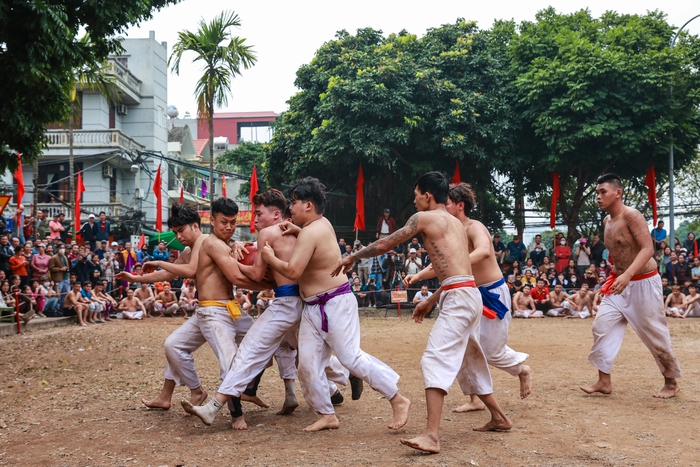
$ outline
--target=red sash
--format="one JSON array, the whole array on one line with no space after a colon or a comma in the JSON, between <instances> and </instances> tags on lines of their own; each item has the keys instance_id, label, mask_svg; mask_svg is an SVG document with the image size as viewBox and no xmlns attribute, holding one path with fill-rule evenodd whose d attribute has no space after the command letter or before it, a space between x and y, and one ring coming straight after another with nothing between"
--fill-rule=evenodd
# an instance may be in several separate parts
<instances>
[{"instance_id":1,"label":"red sash","mask_svg":"<svg viewBox=\"0 0 700 467\"><path fill-rule=\"evenodd\" d=\"M617 277L613 270L610 274L600 289L601 293L605 295L608 295L613 292L610 288L614 282ZM637 281L653 277L658 274L658 270L653 270L646 273L640 274L632 277L630 281Z\"/></svg>"}]
</instances>

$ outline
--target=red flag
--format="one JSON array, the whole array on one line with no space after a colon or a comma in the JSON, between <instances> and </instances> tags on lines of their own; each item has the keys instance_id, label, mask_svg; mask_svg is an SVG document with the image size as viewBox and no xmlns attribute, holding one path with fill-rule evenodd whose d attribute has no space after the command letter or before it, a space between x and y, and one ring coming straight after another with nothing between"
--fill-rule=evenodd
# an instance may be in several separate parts
<instances>
[{"instance_id":1,"label":"red flag","mask_svg":"<svg viewBox=\"0 0 700 467\"><path fill-rule=\"evenodd\" d=\"M14 175L17 182L17 194L16 201L18 208L21 203L25 192L24 178L22 165L21 154L18 154L18 167ZM19 226L18 230L20 233L23 226L19 224L21 223L21 214L18 210L17 217L17 225Z\"/></svg>"},{"instance_id":2,"label":"red flag","mask_svg":"<svg viewBox=\"0 0 700 467\"><path fill-rule=\"evenodd\" d=\"M76 236L81 227L81 222L80 218L81 214L80 203L82 193L86 191L84 186L81 172L79 172L77 176L77 181L75 197L74 225L76 234Z\"/></svg>"},{"instance_id":3,"label":"red flag","mask_svg":"<svg viewBox=\"0 0 700 467\"><path fill-rule=\"evenodd\" d=\"M162 188L161 167L160 163L157 172L153 186L153 190L156 196L156 220L155 227L158 232L162 231Z\"/></svg>"},{"instance_id":4,"label":"red flag","mask_svg":"<svg viewBox=\"0 0 700 467\"><path fill-rule=\"evenodd\" d=\"M461 177L459 165L459 163L456 159L455 164L455 170L451 180L452 185L453 184L457 184L461 183Z\"/></svg>"},{"instance_id":5,"label":"red flag","mask_svg":"<svg viewBox=\"0 0 700 467\"><path fill-rule=\"evenodd\" d=\"M656 184L656 179L655 170L653 164L650 164L645 179L645 184L648 189L648 198L653 214L653 222L655 226L657 225L658 215L657 207Z\"/></svg>"},{"instance_id":6,"label":"red flag","mask_svg":"<svg viewBox=\"0 0 700 467\"><path fill-rule=\"evenodd\" d=\"M227 198L226 179L225 175L223 173L222 175L222 197Z\"/></svg>"},{"instance_id":7,"label":"red flag","mask_svg":"<svg viewBox=\"0 0 700 467\"><path fill-rule=\"evenodd\" d=\"M554 229L556 222L556 203L560 196L560 178L557 172L551 172L552 182L552 188L553 188L551 205L550 212L550 228Z\"/></svg>"},{"instance_id":8,"label":"red flag","mask_svg":"<svg viewBox=\"0 0 700 467\"><path fill-rule=\"evenodd\" d=\"M356 184L356 215L354 223L354 230L365 230L365 221L364 198L364 186L365 180L361 164L360 163Z\"/></svg>"},{"instance_id":9,"label":"red flag","mask_svg":"<svg viewBox=\"0 0 700 467\"><path fill-rule=\"evenodd\" d=\"M184 188L181 184L180 190L179 203L182 204L184 200Z\"/></svg>"},{"instance_id":10,"label":"red flag","mask_svg":"<svg viewBox=\"0 0 700 467\"><path fill-rule=\"evenodd\" d=\"M253 233L255 232L255 216L253 202L253 196L257 193L258 189L258 185L256 169L256 165L254 165L252 171L250 182L250 191L249 200L251 204L252 212L250 224L250 232Z\"/></svg>"},{"instance_id":11,"label":"red flag","mask_svg":"<svg viewBox=\"0 0 700 467\"><path fill-rule=\"evenodd\" d=\"M694 242L694 250L693 254L694 258L698 257L698 252L699 254L698 247L698 242L697 238Z\"/></svg>"},{"instance_id":12,"label":"red flag","mask_svg":"<svg viewBox=\"0 0 700 467\"><path fill-rule=\"evenodd\" d=\"M145 235L143 232L140 237L140 239L137 246L138 250L141 250L145 243Z\"/></svg>"}]
</instances>

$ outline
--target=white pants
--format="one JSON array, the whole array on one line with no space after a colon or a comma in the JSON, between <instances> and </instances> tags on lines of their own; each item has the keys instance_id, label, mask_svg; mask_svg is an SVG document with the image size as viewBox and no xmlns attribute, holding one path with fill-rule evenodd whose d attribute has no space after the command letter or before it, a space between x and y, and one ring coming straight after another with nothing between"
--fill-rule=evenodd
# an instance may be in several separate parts
<instances>
[{"instance_id":1,"label":"white pants","mask_svg":"<svg viewBox=\"0 0 700 467\"><path fill-rule=\"evenodd\" d=\"M155 302L154 307L155 311L168 315L176 313L179 308L179 304L175 303L166 307L160 302Z\"/></svg>"},{"instance_id":2,"label":"white pants","mask_svg":"<svg viewBox=\"0 0 700 467\"><path fill-rule=\"evenodd\" d=\"M564 306L556 308L552 308L546 312L547 316L553 317L557 317L561 315L563 315L565 308ZM563 302L563 304L561 305L563 305L569 302Z\"/></svg>"},{"instance_id":3,"label":"white pants","mask_svg":"<svg viewBox=\"0 0 700 467\"><path fill-rule=\"evenodd\" d=\"M254 322L252 318L245 313L234 321L230 316L225 307L198 307L196 313L166 339L164 347L168 365L165 372L165 378L175 381L179 385L184 385L191 389L195 389L201 386L195 367L193 353L208 341L218 360L220 368L220 378L223 379L230 368L237 351L237 343L240 343L248 330Z\"/></svg>"},{"instance_id":4,"label":"white pants","mask_svg":"<svg viewBox=\"0 0 700 467\"><path fill-rule=\"evenodd\" d=\"M700 317L700 302L694 302L687 306L690 310L687 316L688 317Z\"/></svg>"},{"instance_id":5,"label":"white pants","mask_svg":"<svg viewBox=\"0 0 700 467\"><path fill-rule=\"evenodd\" d=\"M96 302L90 302L90 304L88 306L90 312L100 312L104 311L104 307L100 303Z\"/></svg>"},{"instance_id":6,"label":"white pants","mask_svg":"<svg viewBox=\"0 0 700 467\"><path fill-rule=\"evenodd\" d=\"M143 318L143 313L142 311L130 312L126 311L122 311L123 319L135 319L139 320Z\"/></svg>"},{"instance_id":7,"label":"white pants","mask_svg":"<svg viewBox=\"0 0 700 467\"><path fill-rule=\"evenodd\" d=\"M421 360L421 366L425 388L436 388L447 392L456 378L464 394L486 395L493 393L491 374L482 348L479 341L482 310L482 300L479 291L474 287L463 287L443 291L440 298L440 312L429 336L427 345ZM473 281L473 276L453 276L442 281L443 286L466 281Z\"/></svg>"},{"instance_id":8,"label":"white pants","mask_svg":"<svg viewBox=\"0 0 700 467\"><path fill-rule=\"evenodd\" d=\"M193 311L195 310L197 305L193 303L189 304L183 303L185 302L180 302L179 304L180 308L181 308L186 311Z\"/></svg>"},{"instance_id":9,"label":"white pants","mask_svg":"<svg viewBox=\"0 0 700 467\"><path fill-rule=\"evenodd\" d=\"M680 368L673 351L664 310L661 280L658 274L650 278L630 282L620 295L604 295L592 326L594 341L588 361L604 374L610 374L615 359L620 349L628 323L651 352L664 376L670 378L676 378L681 376Z\"/></svg>"},{"instance_id":10,"label":"white pants","mask_svg":"<svg viewBox=\"0 0 700 467\"><path fill-rule=\"evenodd\" d=\"M569 304L568 308L566 305L565 308L569 309L570 316L574 317L578 317L582 319L583 319L587 318L591 316L591 312L587 306L584 306L582 310L580 311L575 311ZM568 304L568 301L564 303Z\"/></svg>"},{"instance_id":11,"label":"white pants","mask_svg":"<svg viewBox=\"0 0 700 467\"><path fill-rule=\"evenodd\" d=\"M517 318L527 318L534 317L534 318L543 316L543 312L541 310L537 310L533 312L532 310L527 310L521 311L515 310L514 313L514 317Z\"/></svg>"},{"instance_id":12,"label":"white pants","mask_svg":"<svg viewBox=\"0 0 700 467\"><path fill-rule=\"evenodd\" d=\"M509 326L512 320L510 295L508 287L505 283L498 287L489 291L493 293L499 294L499 298L502 303L507 306L508 311L503 319L488 319L482 315L480 325L480 343L487 361L489 365L502 370L516 377L522 370L523 363L530 355L515 351L507 346ZM488 283L483 285L489 287L492 283Z\"/></svg>"},{"instance_id":13,"label":"white pants","mask_svg":"<svg viewBox=\"0 0 700 467\"><path fill-rule=\"evenodd\" d=\"M387 365L360 349L360 329L357 300L351 292L331 298L324 306L328 322L328 332L323 331L320 309L320 305L309 305L309 302L316 300L317 296L308 297L302 313L299 334L299 375L304 397L308 405L316 412L323 415L333 414L334 410L330 398L330 389L324 373L334 351L341 365L363 380L389 400L397 394L399 375ZM334 289L326 292L331 294Z\"/></svg>"}]
</instances>

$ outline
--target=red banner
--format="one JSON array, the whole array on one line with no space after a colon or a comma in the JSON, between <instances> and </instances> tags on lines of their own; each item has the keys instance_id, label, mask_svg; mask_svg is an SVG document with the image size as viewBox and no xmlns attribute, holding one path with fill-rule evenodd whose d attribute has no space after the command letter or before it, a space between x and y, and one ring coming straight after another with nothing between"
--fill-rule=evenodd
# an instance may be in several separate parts
<instances>
[{"instance_id":1,"label":"red banner","mask_svg":"<svg viewBox=\"0 0 700 467\"><path fill-rule=\"evenodd\" d=\"M243 210L238 212L236 219L237 227L249 227L251 224L253 214L251 210ZM200 215L202 225L210 225L210 211L198 211L199 217Z\"/></svg>"},{"instance_id":2,"label":"red banner","mask_svg":"<svg viewBox=\"0 0 700 467\"><path fill-rule=\"evenodd\" d=\"M560 178L557 172L551 172L552 180L552 188L553 188L551 205L550 212L550 228L554 229L556 222L556 202L558 201L560 194Z\"/></svg>"},{"instance_id":3,"label":"red banner","mask_svg":"<svg viewBox=\"0 0 700 467\"><path fill-rule=\"evenodd\" d=\"M354 223L354 230L365 230L365 220L364 197L364 186L365 180L361 164L359 167L357 180L356 183L356 215Z\"/></svg>"},{"instance_id":4,"label":"red banner","mask_svg":"<svg viewBox=\"0 0 700 467\"><path fill-rule=\"evenodd\" d=\"M162 232L162 186L161 169L161 165L159 165L153 186L153 190L155 194L156 198L156 216L155 227L157 231Z\"/></svg>"},{"instance_id":5,"label":"red banner","mask_svg":"<svg viewBox=\"0 0 700 467\"><path fill-rule=\"evenodd\" d=\"M651 164L648 169L645 179L645 184L648 189L648 200L652 208L653 218L653 225L657 227L658 217L657 203L656 188L656 179L655 170L653 164Z\"/></svg>"},{"instance_id":6,"label":"red banner","mask_svg":"<svg viewBox=\"0 0 700 467\"><path fill-rule=\"evenodd\" d=\"M453 184L457 184L461 183L461 175L459 165L459 161L455 161L455 170L451 180L452 185Z\"/></svg>"}]
</instances>

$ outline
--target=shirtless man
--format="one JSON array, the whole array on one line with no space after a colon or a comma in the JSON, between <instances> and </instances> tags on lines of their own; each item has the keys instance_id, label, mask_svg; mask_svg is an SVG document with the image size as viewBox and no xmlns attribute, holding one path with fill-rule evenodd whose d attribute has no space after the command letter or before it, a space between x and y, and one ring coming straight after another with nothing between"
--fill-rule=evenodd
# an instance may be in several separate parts
<instances>
[{"instance_id":1,"label":"shirtless man","mask_svg":"<svg viewBox=\"0 0 700 467\"><path fill-rule=\"evenodd\" d=\"M623 204L622 183L617 175L607 174L597 179L596 200L600 208L610 213L605 219L605 245L610 252L610 258L614 260L613 282L600 290L608 293L602 301L592 327L594 342L588 359L598 370L598 381L592 385L580 387L583 391L590 394L596 392L607 394L612 393L611 372L613 363L621 346L628 322L653 355L664 377L664 387L653 397L662 398L674 397L680 389L676 379L682 375L673 351L665 315L662 311L664 307L661 282L653 256L654 249L646 221L640 212ZM654 308L659 312L651 312Z\"/></svg>"},{"instance_id":2,"label":"shirtless man","mask_svg":"<svg viewBox=\"0 0 700 467\"><path fill-rule=\"evenodd\" d=\"M89 312L89 301L81 296L81 284L77 281L73 283L73 287L66 295L63 304L64 315L67 315L66 311L74 311L78 319L80 326L87 327L86 318Z\"/></svg>"},{"instance_id":3,"label":"shirtless man","mask_svg":"<svg viewBox=\"0 0 700 467\"><path fill-rule=\"evenodd\" d=\"M673 285L672 288L672 293L666 298L664 306L665 310L665 314L668 316L677 317L677 318L682 316L682 312L685 308L684 303L685 296L681 292L681 287L678 285Z\"/></svg>"},{"instance_id":4,"label":"shirtless man","mask_svg":"<svg viewBox=\"0 0 700 467\"><path fill-rule=\"evenodd\" d=\"M144 305L139 299L135 297L133 289L129 288L127 291L127 297L121 300L118 306L119 311L121 311L123 318L129 320L141 320L146 312Z\"/></svg>"},{"instance_id":5,"label":"shirtless man","mask_svg":"<svg viewBox=\"0 0 700 467\"><path fill-rule=\"evenodd\" d=\"M449 182L442 173L430 172L421 176L415 184L414 203L419 213L412 215L404 227L356 252L339 262L333 274L350 269L356 259L383 254L396 245L407 240L420 233L436 274L441 283L440 312L431 332L421 363L424 381L428 417L427 428L424 434L412 439L402 439L401 443L412 448L431 453L440 452L439 429L444 398L455 379L459 380L460 386L464 394L477 394L491 412L492 420L485 425L474 429L478 431L507 430L513 426L499 406L493 394L490 370L479 341L482 300L473 278L469 249L469 240L464 225L447 211L445 204L448 200ZM429 300L416 305L412 318L418 323L422 322L429 309Z\"/></svg>"},{"instance_id":6,"label":"shirtless man","mask_svg":"<svg viewBox=\"0 0 700 467\"><path fill-rule=\"evenodd\" d=\"M551 308L547 311L547 315L551 317L564 317L566 313L565 312L565 304L568 299L569 295L563 291L563 286L558 282L555 286L553 291L550 291L550 298Z\"/></svg>"},{"instance_id":7,"label":"shirtless man","mask_svg":"<svg viewBox=\"0 0 700 467\"><path fill-rule=\"evenodd\" d=\"M237 287L235 291L234 299L239 303L239 307L248 313L251 307L251 303L247 295L247 289L243 294L243 289Z\"/></svg>"},{"instance_id":8,"label":"shirtless man","mask_svg":"<svg viewBox=\"0 0 700 467\"><path fill-rule=\"evenodd\" d=\"M172 396L176 385L186 385L190 390L190 400L193 405L199 405L207 399L208 393L203 389L195 367L193 353L207 341L200 327L200 318L196 314L171 334L163 344L168 364L165 371L163 387L158 395L150 400L142 399L142 403L148 407L168 410L171 406ZM196 273L200 248L208 235L203 235L199 227L201 220L196 210L186 206L176 204L171 207L171 214L168 220L168 225L175 234L178 241L187 247L173 263L166 261L151 261L146 264L146 271L165 268L142 276L134 276L128 273L120 273L116 279L132 282L147 283L172 280L176 277L195 277ZM233 415L240 412L239 401L233 401L228 405Z\"/></svg>"},{"instance_id":9,"label":"shirtless man","mask_svg":"<svg viewBox=\"0 0 700 467\"><path fill-rule=\"evenodd\" d=\"M175 316L179 308L176 294L171 291L170 283L166 283L164 286L164 290L155 297L156 299L154 306L155 311L158 312L160 317L166 316Z\"/></svg>"},{"instance_id":10,"label":"shirtless man","mask_svg":"<svg viewBox=\"0 0 700 467\"><path fill-rule=\"evenodd\" d=\"M339 268L333 270L341 257L333 227L323 215L325 204L324 186L315 178L308 177L296 182L290 191L291 204L290 209L294 225L287 222L280 224L282 230L287 229L298 237L288 262L277 257L274 248L267 243L259 252L273 270L292 281L298 281L301 296L306 303L303 308L299 332L299 378L310 383L302 386L302 392L307 403L320 417L316 422L306 427L304 431L315 431L338 428L339 422L335 415L325 374L333 350L341 364L358 377L366 381L390 401L393 411L393 420L389 428L398 429L407 423L410 401L399 393L397 385L399 375L385 364L360 349L360 331L356 300L350 289L347 277L337 275Z\"/></svg>"},{"instance_id":11,"label":"shirtless man","mask_svg":"<svg viewBox=\"0 0 700 467\"><path fill-rule=\"evenodd\" d=\"M539 310L536 310L534 299L530 296L531 288L530 284L524 284L521 290L514 295L512 302L515 318L544 318L543 312Z\"/></svg>"},{"instance_id":12,"label":"shirtless man","mask_svg":"<svg viewBox=\"0 0 700 467\"><path fill-rule=\"evenodd\" d=\"M154 306L156 298L151 287L149 283L142 282L139 288L135 291L135 295L142 303L146 311L144 317L149 318L154 310Z\"/></svg>"},{"instance_id":13,"label":"shirtless man","mask_svg":"<svg viewBox=\"0 0 700 467\"><path fill-rule=\"evenodd\" d=\"M580 287L579 291L569 297L564 307L568 310L568 316L565 318L577 318L584 319L591 316L590 305L589 287L587 283L582 283Z\"/></svg>"},{"instance_id":14,"label":"shirtless man","mask_svg":"<svg viewBox=\"0 0 700 467\"><path fill-rule=\"evenodd\" d=\"M489 303L493 307L499 307L501 312L496 319L490 319L482 315L480 322L480 342L488 363L514 376L518 376L520 381L520 395L524 400L532 390L532 376L531 367L522 363L528 358L527 354L516 352L507 346L509 325L512 319L511 312L511 297L497 261L490 234L483 224L468 217L475 204L475 196L471 186L464 182L450 187L445 207L447 211L461 222L465 229L468 240L469 255L475 281L485 305ZM408 286L422 280L436 277L432 264L418 274L406 276L404 283ZM485 409L484 405L479 402L477 394L470 394L470 402L452 410L458 413ZM440 292L428 298L432 304L438 303Z\"/></svg>"},{"instance_id":15,"label":"shirtless man","mask_svg":"<svg viewBox=\"0 0 700 467\"><path fill-rule=\"evenodd\" d=\"M180 298L179 305L185 314L185 318L188 319L190 316L190 312L194 313L198 302L197 297L197 290L195 286L195 282L192 278L187 281L187 287L181 294Z\"/></svg>"},{"instance_id":16,"label":"shirtless man","mask_svg":"<svg viewBox=\"0 0 700 467\"><path fill-rule=\"evenodd\" d=\"M269 305L270 301L274 299L274 293L272 289L268 289L261 291L258 295L256 302L257 315L256 318L260 317L262 311L266 310Z\"/></svg>"},{"instance_id":17,"label":"shirtless man","mask_svg":"<svg viewBox=\"0 0 700 467\"><path fill-rule=\"evenodd\" d=\"M183 403L185 410L201 418L205 424L211 424L219 408L232 397L240 396L249 381L266 368L273 355L277 359L281 376L285 385L285 402L278 414L283 415L291 414L298 405L294 381L297 377L296 364L296 334L302 315L303 302L299 295L299 288L295 281L287 278L273 270L272 275L276 285L275 292L276 299L250 329L242 342L231 369L226 376L216 396L206 406L198 407ZM285 219L284 213L287 205L284 195L277 189L269 189L254 196L253 201L255 212L255 225L258 232L258 245L267 244L273 248L277 257L284 260L289 260L297 240L294 235L284 235L279 226ZM261 254L257 254L252 266L240 265L240 270L255 281L263 280L270 267ZM345 381L337 381L347 386L348 374L341 369L336 371ZM236 299L248 304L247 297L237 288ZM337 392L335 385L329 383L329 391ZM326 374L331 380L333 375L327 369Z\"/></svg>"},{"instance_id":18,"label":"shirtless man","mask_svg":"<svg viewBox=\"0 0 700 467\"><path fill-rule=\"evenodd\" d=\"M596 290L593 295L590 306L591 306L591 314L594 318L597 315L598 309L602 301L602 299L604 295L600 290Z\"/></svg>"},{"instance_id":19,"label":"shirtless man","mask_svg":"<svg viewBox=\"0 0 700 467\"><path fill-rule=\"evenodd\" d=\"M689 316L694 317L700 317L700 294L697 293L697 286L693 284L688 285L689 295L685 296L684 301L685 312L680 317L685 318Z\"/></svg>"}]
</instances>

